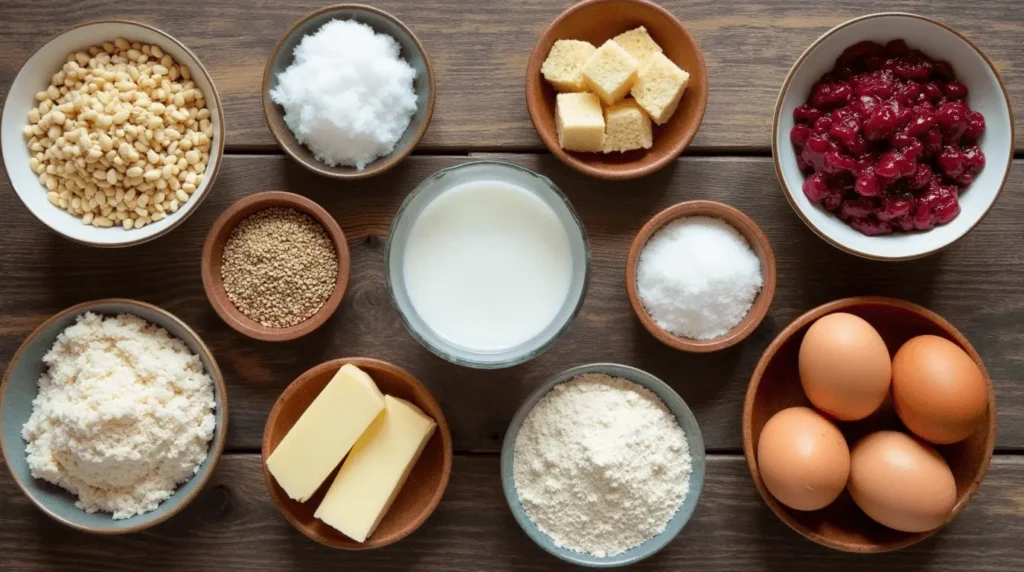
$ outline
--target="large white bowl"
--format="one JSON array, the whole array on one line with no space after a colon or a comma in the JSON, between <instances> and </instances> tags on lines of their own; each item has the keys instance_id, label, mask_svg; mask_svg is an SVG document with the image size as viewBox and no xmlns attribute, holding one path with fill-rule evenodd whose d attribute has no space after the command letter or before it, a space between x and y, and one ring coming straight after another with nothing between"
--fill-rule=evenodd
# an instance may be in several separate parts
<instances>
[{"instance_id":1,"label":"large white bowl","mask_svg":"<svg viewBox=\"0 0 1024 572\"><path fill-rule=\"evenodd\" d=\"M193 53L170 35L145 24L119 20L87 22L59 34L36 51L24 64L12 84L3 109L0 140L6 173L17 195L33 215L56 232L74 241L100 247L124 247L146 242L166 233L184 221L198 206L209 192L218 171L223 154L224 136L224 118L219 96L208 73ZM127 231L120 227L100 228L83 224L80 219L49 203L46 190L29 166L31 156L23 132L28 112L37 105L34 94L48 87L52 77L64 64L69 53L114 40L118 36L131 40L158 45L177 62L188 66L197 87L201 89L210 112L214 135L203 181L189 200L176 212L159 221L141 228Z\"/></svg>"},{"instance_id":2,"label":"large white bowl","mask_svg":"<svg viewBox=\"0 0 1024 572\"><path fill-rule=\"evenodd\" d=\"M978 224L993 205L1005 182L1012 160L1014 135L1012 112L1006 90L991 60L963 35L942 23L917 15L901 13L878 13L850 20L827 32L813 43L797 60L783 84L774 112L772 148L777 174L787 198L798 215L814 232L833 245L847 252L870 259L899 260L918 258L936 252L958 240ZM813 85L834 66L835 61L846 48L860 41L872 40L883 44L894 39L904 39L910 47L919 49L933 58L950 62L959 80L969 88L968 105L985 116L986 130L979 143L986 157L986 167L960 197L961 213L951 222L928 231L870 237L862 234L819 206L812 204L802 192L804 176L797 165L797 156L788 136L794 124L793 110L806 101Z\"/></svg>"}]
</instances>

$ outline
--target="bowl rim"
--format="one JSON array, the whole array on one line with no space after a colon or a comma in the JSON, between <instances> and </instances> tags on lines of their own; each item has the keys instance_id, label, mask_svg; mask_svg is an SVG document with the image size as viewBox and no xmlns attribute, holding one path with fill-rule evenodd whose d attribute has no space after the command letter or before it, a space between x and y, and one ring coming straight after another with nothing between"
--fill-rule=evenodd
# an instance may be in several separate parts
<instances>
[{"instance_id":1,"label":"bowl rim","mask_svg":"<svg viewBox=\"0 0 1024 572\"><path fill-rule=\"evenodd\" d=\"M792 209L812 232L834 247L852 255L871 260L884 261L907 261L922 258L943 250L967 236L989 213L1001 195L1012 167L1015 148L1015 123L1010 97L1004 82L995 65L985 52L983 51L964 34L937 19L907 12L891 11L874 13L850 19L826 31L807 47L797 59L787 74L778 94L773 114L771 141L772 158L778 180L785 196ZM996 79L1007 108L1009 118L1010 142L1008 154L1007 168L1003 174L997 191L985 210L971 225L965 232L948 243L937 246L918 254L903 256L880 256L866 253L841 243L813 224L799 206L793 197L793 192L786 183L779 157L778 141L780 118L784 101L792 80L797 70L814 50L830 36L839 30L863 21L882 17L902 17L925 21L949 31L961 39L983 59Z\"/></svg>"},{"instance_id":2,"label":"bowl rim","mask_svg":"<svg viewBox=\"0 0 1024 572\"><path fill-rule=\"evenodd\" d=\"M699 43L682 22L664 7L648 0L585 0L569 7L544 28L534 45L527 63L525 89L528 114L538 136L548 150L564 164L585 175L606 180L629 180L636 179L655 173L674 161L690 144L700 128L706 113L707 106L709 77L703 52ZM696 47L694 53L699 63L697 72L704 78L703 89L699 92L696 108L697 123L692 133L685 137L662 157L645 166L619 170L612 170L595 167L563 150L558 144L557 139L539 127L543 117L534 102L533 93L540 93L543 88L540 77L540 68L548 52L540 50L541 42L555 26L566 20L580 10L592 5L612 2L620 2L646 6L661 14L664 18L675 25L689 43Z\"/></svg>"},{"instance_id":3,"label":"bowl rim","mask_svg":"<svg viewBox=\"0 0 1024 572\"><path fill-rule=\"evenodd\" d=\"M262 109L265 121L279 147L296 162L314 173L339 180L356 180L368 178L390 170L412 153L427 131L433 115L437 93L434 70L425 47L412 30L395 16L382 9L360 3L341 3L319 8L305 15L291 25L279 38L265 64L261 86ZM423 122L403 149L394 149L387 155L376 159L359 172L352 167L332 167L318 161L309 161L294 151L293 146L302 146L289 131L287 135L276 129L270 119L272 115L282 115L278 105L269 98L270 84L273 74L273 63L286 42L294 36L300 26L317 17L340 10L350 10L358 12L368 12L382 17L390 21L410 39L422 56L427 84L428 98L424 108ZM388 33L374 29L378 33Z\"/></svg>"},{"instance_id":4,"label":"bowl rim","mask_svg":"<svg viewBox=\"0 0 1024 572\"><path fill-rule=\"evenodd\" d=\"M385 280L390 298L405 328L413 338L432 353L453 364L474 369L487 370L503 369L530 361L546 352L562 337L578 316L586 299L592 275L591 270L592 250L584 223L567 195L548 177L523 166L511 162L489 159L476 160L470 157L467 161L440 169L427 177L406 195L392 219L385 247ZM537 178L564 204L579 230L584 250L584 272L580 295L572 311L561 326L551 336L546 342L534 350L516 357L497 362L482 362L464 358L450 353L430 342L413 326L406 313L398 303L395 293L395 281L390 269L393 252L393 237L401 219L409 206L417 196L428 189L430 185L447 174L461 169L486 165L512 169Z\"/></svg>"},{"instance_id":5,"label":"bowl rim","mask_svg":"<svg viewBox=\"0 0 1024 572\"><path fill-rule=\"evenodd\" d=\"M273 503L292 527L307 537L327 547L354 552L372 550L385 547L403 540L421 527L435 511L443 497L449 484L454 455L450 428L442 408L433 393L420 379L407 370L390 362L376 358L352 356L332 359L311 367L290 382L276 399L266 419L260 445L261 468L268 491ZM364 542L353 545L333 544L313 535L284 507L275 491L276 481L267 466L267 459L272 451L268 451L270 429L276 422L284 402L299 387L328 370L338 371L345 364L386 370L413 386L422 389L437 411L437 416L430 415L437 424L436 432L441 436L443 455L440 481L424 511L399 534L381 543L373 543L372 536Z\"/></svg>"},{"instance_id":6,"label":"bowl rim","mask_svg":"<svg viewBox=\"0 0 1024 572\"><path fill-rule=\"evenodd\" d=\"M753 219L738 209L724 203L708 200L692 200L677 203L662 210L648 220L636 235L630 247L625 267L625 277L627 296L634 313L647 331L661 342L677 350L695 353L707 353L729 348L743 341L755 331L767 315L773 302L777 287L777 272L775 256L768 238ZM690 339L675 335L660 327L648 313L639 297L636 276L641 252L652 236L665 225L677 219L691 216L705 216L719 219L737 230L747 242L751 242L748 234L752 235L765 256L758 256L761 269L763 284L746 316L735 326L721 336L708 340ZM721 217L724 212L739 221L739 226ZM760 306L762 297L768 301Z\"/></svg>"},{"instance_id":7,"label":"bowl rim","mask_svg":"<svg viewBox=\"0 0 1024 572\"><path fill-rule=\"evenodd\" d=\"M11 188L24 206L41 223L55 233L73 242L88 246L107 249L130 247L152 241L169 233L181 224L198 209L206 198L213 190L215 180L218 174L225 155L226 128L223 105L216 85L208 71L196 54L177 38L150 24L129 19L112 18L86 21L67 28L50 37L29 54L21 64L11 83L13 84L24 70L27 63L40 51L52 43L69 33L80 28L101 24L111 24L135 26L147 29L164 37L194 60L195 66L189 65L190 70L198 69L212 87L212 100L215 104L219 127L214 137L217 153L216 159L203 174L207 187L188 211L183 212L162 231L148 237L113 243L102 243L70 237L59 229L37 217L22 197L7 168L0 169L5 175ZM9 90L4 102L3 109L7 108L12 94ZM178 213L170 213L172 217Z\"/></svg>"},{"instance_id":8,"label":"bowl rim","mask_svg":"<svg viewBox=\"0 0 1024 572\"><path fill-rule=\"evenodd\" d=\"M515 412L504 435L500 456L500 476L504 498L517 524L532 541L545 551L563 561L582 566L598 568L611 568L631 565L653 556L671 543L686 526L698 508L706 477L706 452L701 430L695 416L689 406L673 388L660 378L640 368L612 362L595 362L568 368L548 377L527 395ZM683 417L689 417L696 430L686 433L687 443L699 445L699 451L690 446L690 454L696 465L697 459L703 459L705 466L696 487L692 487L695 470L691 470L691 488L683 500L693 497L695 501L691 513L685 516L679 529L669 534L662 533L629 550L644 546L657 539L657 543L651 544L646 552L620 561L606 561L611 557L601 558L573 551L543 544L540 539L552 540L537 527L522 508L511 471L516 440L523 423L536 404L555 387L587 373L601 373L615 377L620 375L609 371L626 371L630 377L620 376L653 392L652 386L658 387L670 395L674 395L682 405ZM679 418L662 397L654 393L679 422ZM675 519L682 506L681 504L668 523ZM515 510L514 506L520 506L520 511Z\"/></svg>"},{"instance_id":9,"label":"bowl rim","mask_svg":"<svg viewBox=\"0 0 1024 572\"><path fill-rule=\"evenodd\" d=\"M351 259L346 237L341 227L329 212L313 200L301 195L285 191L265 191L243 197L229 206L215 221L208 232L204 241L201 256L201 277L204 291L209 302L222 321L238 332L250 338L266 342L281 342L294 340L304 336L319 328L336 313L345 295L351 275ZM297 324L283 328L266 327L246 316L226 299L226 305L216 294L226 295L222 280L217 280L213 273L215 244L220 236L230 236L231 231L244 219L268 208L274 208L267 203L285 201L285 208L290 208L310 217L322 225L335 248L338 265L338 272L335 286L331 294L317 313ZM229 220L246 211L252 211L230 227Z\"/></svg>"},{"instance_id":10,"label":"bowl rim","mask_svg":"<svg viewBox=\"0 0 1024 572\"><path fill-rule=\"evenodd\" d=\"M742 435L744 456L752 479L761 497L776 516L794 531L816 543L839 551L859 553L879 553L895 551L913 545L936 533L953 520L968 503L979 487L990 465L996 443L997 413L994 390L991 385L991 379L980 356L964 335L948 321L936 313L918 304L897 298L878 296L855 296L830 301L810 309L796 318L780 332L764 351L753 372L745 394L742 415ZM939 526L929 531L917 533L906 533L906 539L887 545L855 545L837 542L814 532L801 529L795 524L775 498L768 491L761 477L753 445L754 440L752 421L755 397L766 369L781 347L791 339L795 333L824 316L850 308L866 305L884 306L911 312L928 320L952 337L954 342L963 349L980 368L988 385L988 403L989 419L986 438L987 448L980 472L958 499L947 519Z\"/></svg>"},{"instance_id":11,"label":"bowl rim","mask_svg":"<svg viewBox=\"0 0 1024 572\"><path fill-rule=\"evenodd\" d=\"M115 529L93 527L76 523L53 512L39 501L16 474L3 440L0 438L0 452L4 458L8 472L23 494L41 511L54 520L66 526L89 533L112 536L137 532L150 528L166 521L177 514L197 497L214 473L225 447L229 423L228 395L223 376L214 354L198 334L182 320L167 310L152 304L128 298L105 298L80 303L67 308L51 316L35 327L18 348L9 362L0 385L0 403L6 398L8 380L16 363L21 359L23 353L41 334L44 329L70 315L85 313L100 305L118 304L136 308L142 308L159 315L164 319L175 324L187 334L209 361L210 367L206 373L210 376L221 402L218 408L221 415L221 421L217 427L219 434L211 443L202 467L202 474L193 475L189 480L198 479L196 487L174 506L170 506L164 514L147 522ZM159 505L169 502L177 493L183 483L177 486L174 493ZM2 427L2 407L0 407L0 427ZM145 320L153 325L164 326Z\"/></svg>"}]
</instances>

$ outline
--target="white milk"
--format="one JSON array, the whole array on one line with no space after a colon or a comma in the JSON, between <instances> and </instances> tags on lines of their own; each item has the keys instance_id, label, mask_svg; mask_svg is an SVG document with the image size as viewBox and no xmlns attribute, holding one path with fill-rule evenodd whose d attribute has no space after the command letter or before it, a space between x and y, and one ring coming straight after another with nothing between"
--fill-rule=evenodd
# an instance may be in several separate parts
<instances>
[{"instance_id":1,"label":"white milk","mask_svg":"<svg viewBox=\"0 0 1024 572\"><path fill-rule=\"evenodd\" d=\"M569 238L555 212L538 197L517 185L493 180L462 183L443 192L425 207L411 229L404 256L404 280L412 306L432 330L452 344L474 351L500 351L520 345L537 335L553 322L568 296L572 274Z\"/></svg>"}]
</instances>

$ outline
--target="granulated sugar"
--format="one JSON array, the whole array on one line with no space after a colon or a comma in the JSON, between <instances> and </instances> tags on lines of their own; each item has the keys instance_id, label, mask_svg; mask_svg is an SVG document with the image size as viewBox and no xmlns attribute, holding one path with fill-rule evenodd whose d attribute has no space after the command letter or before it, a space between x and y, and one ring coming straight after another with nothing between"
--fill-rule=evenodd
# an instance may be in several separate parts
<instances>
[{"instance_id":1,"label":"granulated sugar","mask_svg":"<svg viewBox=\"0 0 1024 572\"><path fill-rule=\"evenodd\" d=\"M640 254L636 278L638 295L648 313L661 328L678 336L700 340L709 340L721 336L740 323L749 311L763 283L759 259L745 239L735 228L720 219L708 217L683 217L666 224L649 239Z\"/></svg>"},{"instance_id":2,"label":"granulated sugar","mask_svg":"<svg viewBox=\"0 0 1024 572\"><path fill-rule=\"evenodd\" d=\"M349 20L331 20L312 35L305 36L294 51L294 63L277 76L278 85L270 91L271 99L283 107L285 121L299 143L306 145L318 160L330 166L353 166L360 170L376 159L390 153L408 127L417 107L417 96L414 90L415 70L399 56L401 47L393 37L376 32L368 25Z\"/></svg>"},{"instance_id":3,"label":"granulated sugar","mask_svg":"<svg viewBox=\"0 0 1024 572\"><path fill-rule=\"evenodd\" d=\"M514 449L514 482L520 501L532 521L560 547L603 557L615 555L642 543L663 532L688 493L692 466L686 437L673 414L653 392L631 381L591 372L558 385L535 405L519 430Z\"/></svg>"}]
</instances>

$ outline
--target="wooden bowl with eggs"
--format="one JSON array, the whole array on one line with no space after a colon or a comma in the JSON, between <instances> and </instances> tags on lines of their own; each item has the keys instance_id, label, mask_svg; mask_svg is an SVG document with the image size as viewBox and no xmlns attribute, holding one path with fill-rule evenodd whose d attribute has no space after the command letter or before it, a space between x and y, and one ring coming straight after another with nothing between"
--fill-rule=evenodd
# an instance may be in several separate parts
<instances>
[{"instance_id":1,"label":"wooden bowl with eggs","mask_svg":"<svg viewBox=\"0 0 1024 572\"><path fill-rule=\"evenodd\" d=\"M879 297L853 297L829 302L798 317L767 347L750 380L743 410L743 449L755 484L768 506L791 528L815 542L837 550L865 553L887 552L910 546L935 533L962 510L983 479L994 449L996 421L994 394L982 360L966 338L946 320L921 306L901 300ZM881 339L840 340L849 347L861 345L856 360L834 366L837 370L871 363L871 352L887 353L893 364L880 375L902 379L912 378L914 369L906 366L915 359L921 360L922 352L897 352L911 339L931 341L965 358L962 363L975 377L975 408L969 428L956 427L957 408L932 417L932 433L919 422L905 404L898 414L894 401L909 403L900 391L913 384L896 385L888 382L871 397L853 395L836 410L827 412L818 393L812 403L807 391L820 392L800 376L816 359L812 351L800 351L809 330L820 319L840 312L865 320ZM799 495L822 493L803 483L786 483L793 495L784 505L769 488L780 494L779 476L771 475L775 487L768 487L761 463L779 466L798 466L804 458L772 459L787 454L787 447L761 441L762 433L770 419L775 425L766 433L771 440L799 425L799 417L814 418L830 436L835 426L838 442L821 440L825 458L809 465L850 474L838 484L838 497L817 510L798 510L791 507L804 501ZM929 490L915 507L926 514L927 530L905 532L882 525L862 510L851 494L852 489L860 503L873 511L897 509L884 506L886 502L917 503L905 492L879 484L870 506L864 491L885 479L877 469L863 460L867 454L876 454L874 460L898 457L920 463L924 471L938 471L922 490L947 487L950 506L925 506L938 496ZM881 399L881 403L866 417L853 421L840 420L862 415L842 408L856 408L859 399ZM940 445L942 430L968 435L960 441ZM808 408L790 410L790 424L776 422L776 413L791 408ZM815 506L815 499L807 499L805 509ZM927 441L914 433L929 433ZM951 471L953 482L944 483Z\"/></svg>"}]
</instances>

